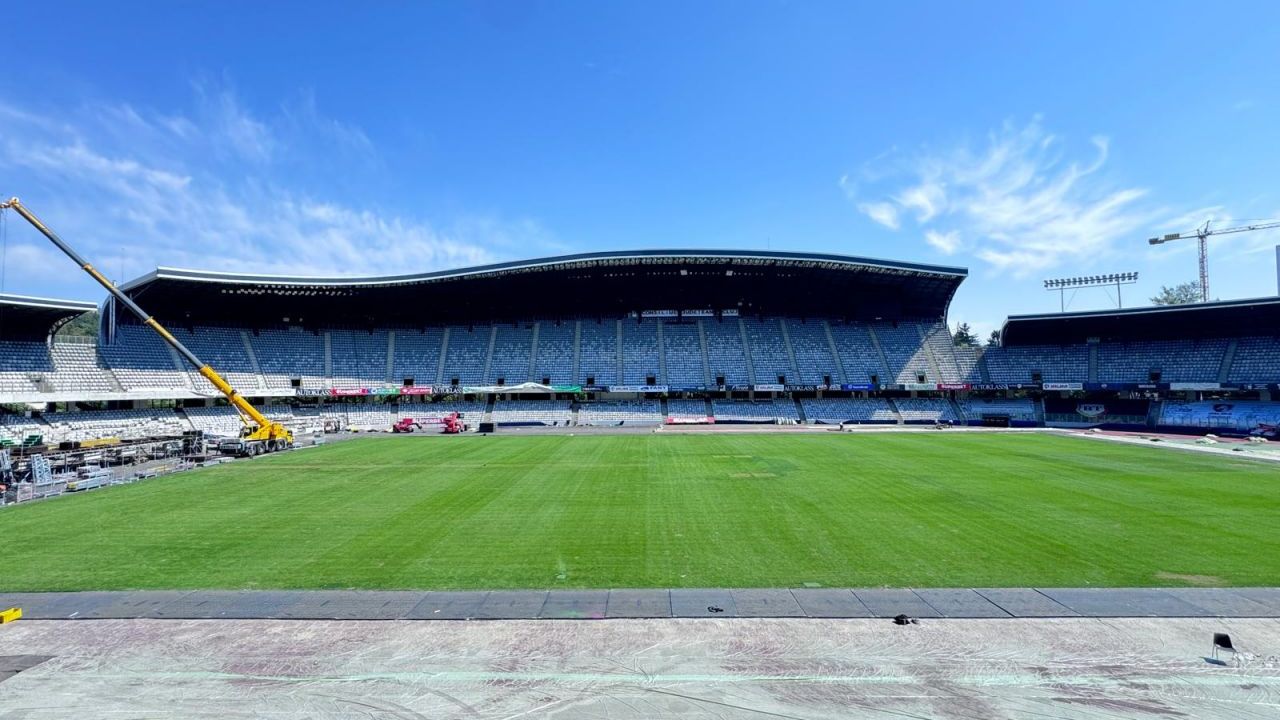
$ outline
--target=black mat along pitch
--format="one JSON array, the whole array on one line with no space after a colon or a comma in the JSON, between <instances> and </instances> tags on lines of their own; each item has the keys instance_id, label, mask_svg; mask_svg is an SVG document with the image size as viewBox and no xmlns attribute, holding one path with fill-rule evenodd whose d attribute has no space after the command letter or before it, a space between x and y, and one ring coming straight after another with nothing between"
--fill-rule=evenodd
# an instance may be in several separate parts
<instances>
[{"instance_id":1,"label":"black mat along pitch","mask_svg":"<svg viewBox=\"0 0 1280 720\"><path fill-rule=\"evenodd\" d=\"M1084 615L1095 617L1205 617L1213 614L1204 609L1178 599L1161 589L1130 588L1046 588L1040 591L1058 602L1071 608Z\"/></svg>"},{"instance_id":2,"label":"black mat along pitch","mask_svg":"<svg viewBox=\"0 0 1280 720\"><path fill-rule=\"evenodd\" d=\"M1260 617L1273 617L1280 614L1264 605L1239 594L1232 589L1218 588L1165 588L1165 592L1182 601L1203 609L1217 617L1255 618Z\"/></svg>"},{"instance_id":3,"label":"black mat along pitch","mask_svg":"<svg viewBox=\"0 0 1280 720\"><path fill-rule=\"evenodd\" d=\"M538 617L547 599L548 591L495 591L491 592L479 609L474 617L478 619L533 619Z\"/></svg>"},{"instance_id":4,"label":"black mat along pitch","mask_svg":"<svg viewBox=\"0 0 1280 720\"><path fill-rule=\"evenodd\" d=\"M148 617L171 619L273 619L282 617L281 611L300 600L305 591L225 591L209 590L193 592L154 608Z\"/></svg>"},{"instance_id":5,"label":"black mat along pitch","mask_svg":"<svg viewBox=\"0 0 1280 720\"><path fill-rule=\"evenodd\" d=\"M80 617L91 619L123 619L155 617L155 613L165 606L178 601L189 595L193 591L138 591L134 592L121 593L116 601L94 607L84 612Z\"/></svg>"},{"instance_id":6,"label":"black mat along pitch","mask_svg":"<svg viewBox=\"0 0 1280 720\"><path fill-rule=\"evenodd\" d=\"M1252 601L1260 604L1266 607L1272 616L1280 617L1280 588L1269 587L1271 588L1231 588L1232 592L1236 593Z\"/></svg>"},{"instance_id":7,"label":"black mat along pitch","mask_svg":"<svg viewBox=\"0 0 1280 720\"><path fill-rule=\"evenodd\" d=\"M586 591L550 591L538 617L549 619L600 619L605 617L609 599L609 592L601 590L590 590Z\"/></svg>"},{"instance_id":8,"label":"black mat along pitch","mask_svg":"<svg viewBox=\"0 0 1280 720\"><path fill-rule=\"evenodd\" d=\"M606 612L608 618L670 618L672 614L670 591L663 589L617 589L609 591Z\"/></svg>"},{"instance_id":9,"label":"black mat along pitch","mask_svg":"<svg viewBox=\"0 0 1280 720\"><path fill-rule=\"evenodd\" d=\"M737 613L731 592L726 589L672 589L671 594L671 606L673 617L736 617Z\"/></svg>"},{"instance_id":10,"label":"black mat along pitch","mask_svg":"<svg viewBox=\"0 0 1280 720\"><path fill-rule=\"evenodd\" d=\"M738 617L804 617L805 613L789 590L785 589L736 589L730 591Z\"/></svg>"},{"instance_id":11,"label":"black mat along pitch","mask_svg":"<svg viewBox=\"0 0 1280 720\"><path fill-rule=\"evenodd\" d=\"M975 591L1014 617L1067 617L1078 616L1080 613L1057 602L1036 590L1027 588L980 588Z\"/></svg>"},{"instance_id":12,"label":"black mat along pitch","mask_svg":"<svg viewBox=\"0 0 1280 720\"><path fill-rule=\"evenodd\" d=\"M793 589L792 595L807 616L814 618L869 618L875 615L848 589L822 588L820 589Z\"/></svg>"},{"instance_id":13,"label":"black mat along pitch","mask_svg":"<svg viewBox=\"0 0 1280 720\"><path fill-rule=\"evenodd\" d=\"M944 617L953 618L999 618L1010 617L1008 613L971 589L921 589L914 592Z\"/></svg>"},{"instance_id":14,"label":"black mat along pitch","mask_svg":"<svg viewBox=\"0 0 1280 720\"><path fill-rule=\"evenodd\" d=\"M904 589L859 589L852 591L876 617L893 617L900 614L923 618L938 618L942 615L912 591Z\"/></svg>"},{"instance_id":15,"label":"black mat along pitch","mask_svg":"<svg viewBox=\"0 0 1280 720\"><path fill-rule=\"evenodd\" d=\"M403 618L426 597L427 593L420 591L307 591L297 602L281 610L280 617L292 619L341 620L391 620Z\"/></svg>"},{"instance_id":16,"label":"black mat along pitch","mask_svg":"<svg viewBox=\"0 0 1280 720\"><path fill-rule=\"evenodd\" d=\"M1 682L54 658L54 656L38 655L0 655L0 682Z\"/></svg>"},{"instance_id":17,"label":"black mat along pitch","mask_svg":"<svg viewBox=\"0 0 1280 720\"><path fill-rule=\"evenodd\" d=\"M128 593L123 592L91 591L86 592L14 593L0 594L0 609L18 607L22 609L24 619L81 619L99 608L119 603Z\"/></svg>"},{"instance_id":18,"label":"black mat along pitch","mask_svg":"<svg viewBox=\"0 0 1280 720\"><path fill-rule=\"evenodd\" d=\"M405 619L432 619L453 620L474 618L489 594L487 591L458 591L456 592L430 592L405 615Z\"/></svg>"}]
</instances>

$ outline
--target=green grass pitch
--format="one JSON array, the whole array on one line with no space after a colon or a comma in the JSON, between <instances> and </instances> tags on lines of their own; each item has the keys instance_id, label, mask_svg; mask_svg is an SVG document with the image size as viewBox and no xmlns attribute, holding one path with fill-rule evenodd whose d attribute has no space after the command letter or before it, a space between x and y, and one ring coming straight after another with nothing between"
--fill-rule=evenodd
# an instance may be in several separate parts
<instances>
[{"instance_id":1,"label":"green grass pitch","mask_svg":"<svg viewBox=\"0 0 1280 720\"><path fill-rule=\"evenodd\" d=\"M1274 466L1229 458L1037 434L879 433L810 435L744 434L476 437L379 437L356 440L0 511L0 531L8 550L0 564L0 591L170 588L318 588L439 589L835 586L1039 586L1280 585L1280 474Z\"/></svg>"}]
</instances>

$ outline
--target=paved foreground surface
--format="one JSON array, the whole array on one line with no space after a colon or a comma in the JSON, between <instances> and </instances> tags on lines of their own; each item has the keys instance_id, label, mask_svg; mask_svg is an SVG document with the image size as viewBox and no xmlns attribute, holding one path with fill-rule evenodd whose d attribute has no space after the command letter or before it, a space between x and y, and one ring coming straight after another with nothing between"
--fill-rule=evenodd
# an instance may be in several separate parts
<instances>
[{"instance_id":1,"label":"paved foreground surface","mask_svg":"<svg viewBox=\"0 0 1280 720\"><path fill-rule=\"evenodd\" d=\"M1109 718L1276 718L1280 711L1280 619L1086 619L1024 620L923 620L919 625L897 626L886 620L739 619L578 622L504 621L448 623L256 620L107 620L87 622L24 620L0 627L0 665L26 666L15 674L0 673L0 718L31 720L72 717L223 718L656 718ZM1206 662L1212 632L1227 631L1247 654L1238 665Z\"/></svg>"},{"instance_id":2,"label":"paved foreground surface","mask_svg":"<svg viewBox=\"0 0 1280 720\"><path fill-rule=\"evenodd\" d=\"M1195 617L1280 618L1280 588L1140 588L858 589L815 588L811 589L722 589L428 592L424 591L149 591L37 593L0 593L0 608L21 607L27 619L299 619L382 620L721 618L890 618L900 614L921 618L1152 617Z\"/></svg>"}]
</instances>

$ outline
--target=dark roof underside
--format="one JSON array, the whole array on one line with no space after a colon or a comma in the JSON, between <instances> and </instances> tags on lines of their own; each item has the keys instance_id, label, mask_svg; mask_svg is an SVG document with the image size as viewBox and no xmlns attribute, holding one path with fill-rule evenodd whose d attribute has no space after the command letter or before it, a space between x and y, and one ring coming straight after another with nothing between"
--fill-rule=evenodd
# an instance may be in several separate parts
<instances>
[{"instance_id":1,"label":"dark roof underside","mask_svg":"<svg viewBox=\"0 0 1280 720\"><path fill-rule=\"evenodd\" d=\"M0 294L0 340L44 340L55 326L96 308L94 304L83 302Z\"/></svg>"},{"instance_id":2,"label":"dark roof underside","mask_svg":"<svg viewBox=\"0 0 1280 720\"><path fill-rule=\"evenodd\" d=\"M286 278L160 269L123 286L137 302L163 321L179 324L225 324L267 326L292 323L316 326L417 326L476 323L558 317L620 316L633 311L737 308L741 313L860 319L942 318L966 271L962 269L897 263L829 255L719 251L646 251L565 256L419 275L378 278Z\"/></svg>"},{"instance_id":3,"label":"dark roof underside","mask_svg":"<svg viewBox=\"0 0 1280 720\"><path fill-rule=\"evenodd\" d=\"M1001 341L1006 345L1061 344L1083 342L1092 337L1105 341L1183 339L1210 337L1280 336L1280 298L1259 298L1255 299L1172 306L1145 307L1111 311L1015 316L1009 317L1004 326Z\"/></svg>"}]
</instances>

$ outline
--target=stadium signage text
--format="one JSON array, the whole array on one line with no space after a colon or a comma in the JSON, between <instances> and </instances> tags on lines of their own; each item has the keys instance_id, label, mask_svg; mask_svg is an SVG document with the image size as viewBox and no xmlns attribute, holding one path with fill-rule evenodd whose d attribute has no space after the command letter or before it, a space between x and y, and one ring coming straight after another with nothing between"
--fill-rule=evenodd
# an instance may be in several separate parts
<instances>
[{"instance_id":1,"label":"stadium signage text","mask_svg":"<svg viewBox=\"0 0 1280 720\"><path fill-rule=\"evenodd\" d=\"M721 312L722 317L735 317L739 316L739 311L736 309L726 309Z\"/></svg>"},{"instance_id":2,"label":"stadium signage text","mask_svg":"<svg viewBox=\"0 0 1280 720\"><path fill-rule=\"evenodd\" d=\"M665 393L669 390L667 385L613 385L608 387L608 392L623 393Z\"/></svg>"},{"instance_id":3,"label":"stadium signage text","mask_svg":"<svg viewBox=\"0 0 1280 720\"><path fill-rule=\"evenodd\" d=\"M1075 382L1046 382L1042 384L1043 390L1055 391L1080 391L1084 389L1083 383Z\"/></svg>"},{"instance_id":4,"label":"stadium signage text","mask_svg":"<svg viewBox=\"0 0 1280 720\"><path fill-rule=\"evenodd\" d=\"M641 312L641 317L646 318L669 317L676 317L680 314L676 310L672 309L661 309L657 310L645 310Z\"/></svg>"},{"instance_id":5,"label":"stadium signage text","mask_svg":"<svg viewBox=\"0 0 1280 720\"><path fill-rule=\"evenodd\" d=\"M785 390L785 386L781 384L756 384L752 386L755 391L772 392L781 392Z\"/></svg>"},{"instance_id":6,"label":"stadium signage text","mask_svg":"<svg viewBox=\"0 0 1280 720\"><path fill-rule=\"evenodd\" d=\"M965 383L938 383L935 389L942 390L966 390L970 389L970 385Z\"/></svg>"},{"instance_id":7,"label":"stadium signage text","mask_svg":"<svg viewBox=\"0 0 1280 720\"><path fill-rule=\"evenodd\" d=\"M710 309L689 309L681 311L681 315L684 317L714 317L714 311Z\"/></svg>"},{"instance_id":8,"label":"stadium signage text","mask_svg":"<svg viewBox=\"0 0 1280 720\"><path fill-rule=\"evenodd\" d=\"M839 385L839 389L845 391L871 391L876 389L875 384L866 383L858 384L847 383Z\"/></svg>"}]
</instances>

